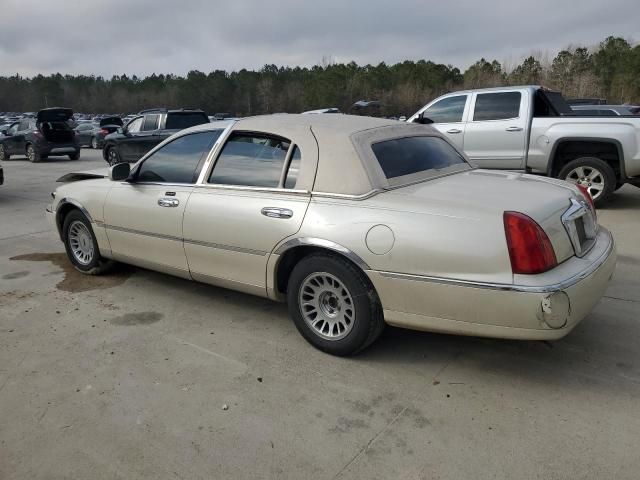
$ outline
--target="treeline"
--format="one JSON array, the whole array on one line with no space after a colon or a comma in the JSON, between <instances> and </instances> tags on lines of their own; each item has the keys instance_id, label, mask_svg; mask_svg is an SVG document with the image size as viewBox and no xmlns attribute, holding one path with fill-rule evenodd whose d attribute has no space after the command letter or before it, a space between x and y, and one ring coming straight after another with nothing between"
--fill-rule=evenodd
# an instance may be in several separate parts
<instances>
[{"instance_id":1,"label":"treeline","mask_svg":"<svg viewBox=\"0 0 640 480\"><path fill-rule=\"evenodd\" d=\"M98 76L49 75L25 78L18 75L0 77L0 111L34 111L47 106L68 106L79 112L96 113L102 112L127 113L155 106L201 108L210 113L225 112L240 116L277 112L295 112L324 107L338 107L346 112L356 100L381 100L384 106L380 114L389 115L411 114L434 97L453 90L494 86L528 84L542 84L562 91L568 97L603 97L614 103L640 103L640 45L633 45L623 38L609 37L596 48L572 47L561 51L552 59L539 55L530 56L512 68L497 61L480 60L463 72L455 67L423 60L398 63L360 66L355 63L340 64L323 61L323 65L307 68L266 65L259 71L242 70L230 73L223 70L217 70L207 73L192 71L185 76L154 74L145 78L123 75L108 79Z\"/></svg>"}]
</instances>

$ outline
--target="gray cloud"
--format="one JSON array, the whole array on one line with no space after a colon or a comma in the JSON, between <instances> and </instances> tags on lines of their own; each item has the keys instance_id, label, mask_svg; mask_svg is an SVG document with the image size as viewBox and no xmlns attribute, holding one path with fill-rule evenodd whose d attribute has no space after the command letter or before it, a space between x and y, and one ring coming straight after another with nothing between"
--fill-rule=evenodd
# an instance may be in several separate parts
<instances>
[{"instance_id":1,"label":"gray cloud","mask_svg":"<svg viewBox=\"0 0 640 480\"><path fill-rule=\"evenodd\" d=\"M309 2L298 0L246 0L224 1L202 0L121 0L95 1L60 0L56 2L31 0L3 0L0 15L0 74L72 73L110 75L115 74L184 73L193 69L209 72L214 69L236 70L241 68L256 69L265 64L312 66L326 56L345 62L353 60L359 64L427 59L464 68L481 57L494 59L513 65L532 52L548 52L551 56L567 45L595 45L609 35L622 36L631 40L640 39L640 2L636 0L584 0L576 1L540 0L536 2L493 0L454 0L447 2L420 0L328 0Z\"/></svg>"}]
</instances>

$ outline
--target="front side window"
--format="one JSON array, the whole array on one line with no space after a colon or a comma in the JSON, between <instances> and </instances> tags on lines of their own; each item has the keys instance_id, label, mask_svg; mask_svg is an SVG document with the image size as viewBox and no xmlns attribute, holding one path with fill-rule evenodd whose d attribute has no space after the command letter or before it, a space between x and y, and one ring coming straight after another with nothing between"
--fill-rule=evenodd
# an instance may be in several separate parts
<instances>
[{"instance_id":1,"label":"front side window","mask_svg":"<svg viewBox=\"0 0 640 480\"><path fill-rule=\"evenodd\" d=\"M387 179L400 177L430 170L438 170L460 164L466 164L465 160L454 148L441 138L430 136L415 136L383 141L372 144L374 154Z\"/></svg>"},{"instance_id":2,"label":"front side window","mask_svg":"<svg viewBox=\"0 0 640 480\"><path fill-rule=\"evenodd\" d=\"M289 141L281 138L255 135L251 134L239 134L230 138L225 145L219 157L209 178L209 183L218 184L274 188L278 187L287 152L290 145Z\"/></svg>"},{"instance_id":3,"label":"front side window","mask_svg":"<svg viewBox=\"0 0 640 480\"><path fill-rule=\"evenodd\" d=\"M142 163L136 177L136 182L159 182L191 184L195 183L202 167L203 162L215 141L219 137L223 130L219 129L211 131L201 132L182 136L165 145L154 153Z\"/></svg>"},{"instance_id":4,"label":"front side window","mask_svg":"<svg viewBox=\"0 0 640 480\"><path fill-rule=\"evenodd\" d=\"M14 123L9 129L8 128L7 135L15 135L18 130L19 125L18 123Z\"/></svg>"},{"instance_id":5,"label":"front side window","mask_svg":"<svg viewBox=\"0 0 640 480\"><path fill-rule=\"evenodd\" d=\"M473 119L475 121L499 120L510 119L518 117L520 108L521 92L502 92L498 93L493 93L477 94Z\"/></svg>"},{"instance_id":6,"label":"front side window","mask_svg":"<svg viewBox=\"0 0 640 480\"><path fill-rule=\"evenodd\" d=\"M160 115L156 114L152 114L150 115L146 115L144 118L144 124L142 130L145 131L150 131L157 130L158 128L159 121Z\"/></svg>"},{"instance_id":7,"label":"front side window","mask_svg":"<svg viewBox=\"0 0 640 480\"><path fill-rule=\"evenodd\" d=\"M435 123L450 123L461 122L462 120L467 97L466 95L459 95L445 98L428 107L424 112L423 116L429 118Z\"/></svg>"},{"instance_id":8,"label":"front side window","mask_svg":"<svg viewBox=\"0 0 640 480\"><path fill-rule=\"evenodd\" d=\"M145 117L140 117L133 120L128 124L127 125L127 132L131 133L135 133L140 132L144 118Z\"/></svg>"},{"instance_id":9,"label":"front side window","mask_svg":"<svg viewBox=\"0 0 640 480\"><path fill-rule=\"evenodd\" d=\"M29 128L29 122L28 120L24 120L20 122L19 125L18 129L21 131L28 130Z\"/></svg>"}]
</instances>

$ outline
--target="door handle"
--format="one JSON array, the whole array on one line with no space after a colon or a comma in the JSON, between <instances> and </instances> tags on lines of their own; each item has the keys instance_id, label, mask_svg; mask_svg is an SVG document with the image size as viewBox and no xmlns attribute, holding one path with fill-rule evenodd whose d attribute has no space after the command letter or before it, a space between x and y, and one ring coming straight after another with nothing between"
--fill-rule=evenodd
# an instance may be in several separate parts
<instances>
[{"instance_id":1,"label":"door handle","mask_svg":"<svg viewBox=\"0 0 640 480\"><path fill-rule=\"evenodd\" d=\"M160 198L157 202L159 206L164 207L177 207L179 204L179 200L175 198Z\"/></svg>"},{"instance_id":2,"label":"door handle","mask_svg":"<svg viewBox=\"0 0 640 480\"><path fill-rule=\"evenodd\" d=\"M457 134L462 133L462 130L453 128L455 129L450 129L446 131L446 133L453 134Z\"/></svg>"},{"instance_id":3,"label":"door handle","mask_svg":"<svg viewBox=\"0 0 640 480\"><path fill-rule=\"evenodd\" d=\"M272 207L264 207L261 211L262 214L268 217L275 218L280 218L287 219L293 217L293 211L289 209L284 208Z\"/></svg>"},{"instance_id":4,"label":"door handle","mask_svg":"<svg viewBox=\"0 0 640 480\"><path fill-rule=\"evenodd\" d=\"M505 129L508 132L518 132L523 130L523 128L522 127L512 126Z\"/></svg>"}]
</instances>

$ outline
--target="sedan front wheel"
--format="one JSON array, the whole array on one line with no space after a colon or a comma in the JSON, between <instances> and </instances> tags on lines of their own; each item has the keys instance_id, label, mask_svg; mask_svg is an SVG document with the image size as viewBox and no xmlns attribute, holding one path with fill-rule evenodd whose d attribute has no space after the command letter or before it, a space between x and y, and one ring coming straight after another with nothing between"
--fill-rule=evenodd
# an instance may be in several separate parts
<instances>
[{"instance_id":1,"label":"sedan front wheel","mask_svg":"<svg viewBox=\"0 0 640 480\"><path fill-rule=\"evenodd\" d=\"M78 210L73 210L64 218L63 229L63 235L66 252L69 259L75 268L80 272L91 275L97 275L105 272L111 267L112 262L101 257L96 239L91 226L90 222L84 214Z\"/></svg>"},{"instance_id":2,"label":"sedan front wheel","mask_svg":"<svg viewBox=\"0 0 640 480\"><path fill-rule=\"evenodd\" d=\"M303 258L294 268L289 279L287 293L289 312L298 330L306 340L317 348L330 354L342 356L352 355L364 349L377 339L384 327L382 310L377 294L367 277L350 262L336 255L317 253Z\"/></svg>"}]
</instances>

